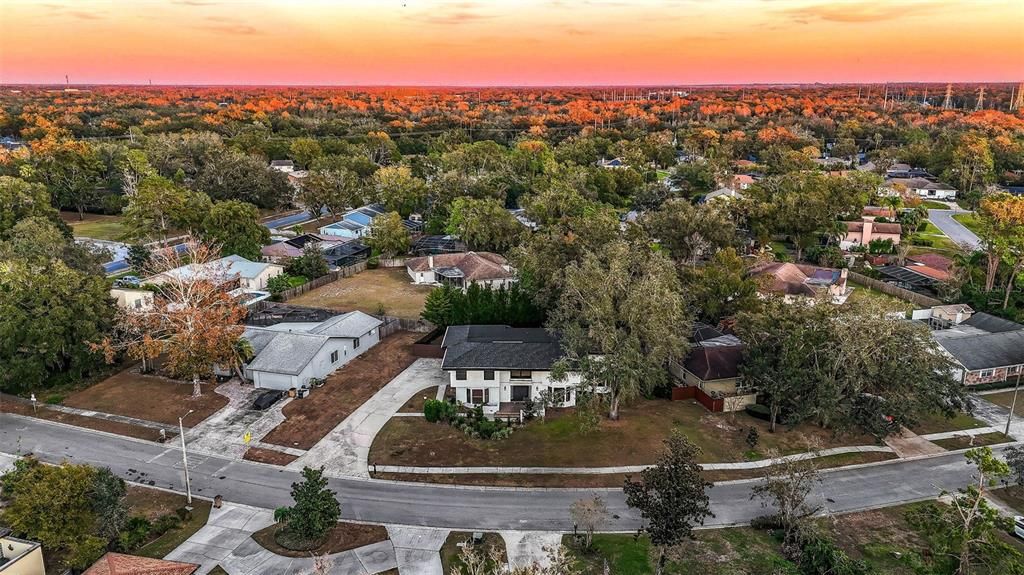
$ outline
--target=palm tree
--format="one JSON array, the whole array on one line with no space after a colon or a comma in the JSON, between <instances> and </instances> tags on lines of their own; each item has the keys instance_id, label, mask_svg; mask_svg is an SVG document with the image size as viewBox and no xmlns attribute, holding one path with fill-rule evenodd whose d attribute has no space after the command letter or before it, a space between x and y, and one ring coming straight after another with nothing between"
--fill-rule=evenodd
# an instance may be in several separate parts
<instances>
[{"instance_id":1,"label":"palm tree","mask_svg":"<svg viewBox=\"0 0 1024 575\"><path fill-rule=\"evenodd\" d=\"M238 339L233 346L232 368L241 381L245 382L244 374L242 369L244 365L250 361L255 355L251 342L243 337Z\"/></svg>"}]
</instances>

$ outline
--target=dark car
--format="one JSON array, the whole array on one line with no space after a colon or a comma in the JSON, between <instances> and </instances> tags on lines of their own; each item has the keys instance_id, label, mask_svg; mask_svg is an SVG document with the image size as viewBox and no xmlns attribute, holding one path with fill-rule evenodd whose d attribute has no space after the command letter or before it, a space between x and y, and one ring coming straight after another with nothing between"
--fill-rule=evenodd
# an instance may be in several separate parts
<instances>
[{"instance_id":1,"label":"dark car","mask_svg":"<svg viewBox=\"0 0 1024 575\"><path fill-rule=\"evenodd\" d=\"M255 401L252 408L259 410L264 410L268 408L278 401L284 394L284 392L279 390L271 390L273 391L268 391L260 395Z\"/></svg>"}]
</instances>

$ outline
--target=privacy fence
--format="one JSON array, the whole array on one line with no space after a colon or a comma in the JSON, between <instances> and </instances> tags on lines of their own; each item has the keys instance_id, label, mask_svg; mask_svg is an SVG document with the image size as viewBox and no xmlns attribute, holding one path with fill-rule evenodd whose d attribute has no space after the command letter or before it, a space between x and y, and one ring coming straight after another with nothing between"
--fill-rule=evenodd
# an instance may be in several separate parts
<instances>
[{"instance_id":1,"label":"privacy fence","mask_svg":"<svg viewBox=\"0 0 1024 575\"><path fill-rule=\"evenodd\" d=\"M264 301L250 306L246 324L251 326L264 327L286 322L320 322L351 310L339 310L297 305L277 302ZM408 331L426 333L434 329L434 325L420 319L410 319L384 315L369 314L384 322L380 328L380 337L383 338L398 331Z\"/></svg>"},{"instance_id":2,"label":"privacy fence","mask_svg":"<svg viewBox=\"0 0 1024 575\"><path fill-rule=\"evenodd\" d=\"M848 279L853 282L870 287L870 288L886 294L909 302L922 307L930 307L943 304L940 300L923 295L858 273L850 270L848 274Z\"/></svg>"},{"instance_id":3,"label":"privacy fence","mask_svg":"<svg viewBox=\"0 0 1024 575\"><path fill-rule=\"evenodd\" d=\"M342 278L350 277L365 270L367 266L367 262L365 260L356 264L344 267L296 287L284 291L279 294L280 301L287 301L314 289L318 288Z\"/></svg>"}]
</instances>

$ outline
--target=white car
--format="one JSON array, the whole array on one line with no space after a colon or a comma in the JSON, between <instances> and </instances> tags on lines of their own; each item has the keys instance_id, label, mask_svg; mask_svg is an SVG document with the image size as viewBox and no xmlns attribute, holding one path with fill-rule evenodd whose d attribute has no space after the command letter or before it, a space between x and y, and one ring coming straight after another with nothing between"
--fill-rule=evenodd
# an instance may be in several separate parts
<instances>
[{"instance_id":1,"label":"white car","mask_svg":"<svg viewBox=\"0 0 1024 575\"><path fill-rule=\"evenodd\" d=\"M1015 516L1014 521L1014 533L1019 537L1024 538L1024 516Z\"/></svg>"}]
</instances>

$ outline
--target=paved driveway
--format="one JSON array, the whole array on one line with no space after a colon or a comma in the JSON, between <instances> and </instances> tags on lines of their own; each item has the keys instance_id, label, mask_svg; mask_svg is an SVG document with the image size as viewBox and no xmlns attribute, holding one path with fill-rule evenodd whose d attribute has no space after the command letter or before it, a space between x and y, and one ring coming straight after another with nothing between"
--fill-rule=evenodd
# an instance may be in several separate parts
<instances>
[{"instance_id":1,"label":"paved driveway","mask_svg":"<svg viewBox=\"0 0 1024 575\"><path fill-rule=\"evenodd\" d=\"M273 524L273 511L232 504L226 504L220 509L213 509L207 524L184 543L167 555L168 560L181 561L200 564L199 574L207 573L218 564L231 575L241 575L275 573L312 573L313 558L292 558L280 556L268 551L251 538L252 533ZM332 565L329 573L340 575L371 575L397 567L394 548L389 540L328 556Z\"/></svg>"},{"instance_id":2,"label":"paved driveway","mask_svg":"<svg viewBox=\"0 0 1024 575\"><path fill-rule=\"evenodd\" d=\"M255 444L272 429L286 419L280 410L292 399L286 398L263 411L253 409L252 405L256 397L266 391L241 384L236 378L216 387L215 392L229 398L229 404L185 433L189 449L236 459L241 459L249 446ZM250 432L253 442L246 446L244 439L246 432ZM290 451L286 448L271 446L278 451Z\"/></svg>"},{"instance_id":3,"label":"paved driveway","mask_svg":"<svg viewBox=\"0 0 1024 575\"><path fill-rule=\"evenodd\" d=\"M966 214L971 212L967 210L957 209L944 210L932 209L928 211L930 221L954 242L959 245L965 244L971 249L978 249L980 246L980 239L970 230L954 219L952 216L956 214Z\"/></svg>"},{"instance_id":4,"label":"paved driveway","mask_svg":"<svg viewBox=\"0 0 1024 575\"><path fill-rule=\"evenodd\" d=\"M447 384L447 376L441 370L439 359L419 358L356 410L310 450L287 466L291 470L299 470L306 466L325 466L329 475L369 478L367 461L369 450L374 438L393 415L420 390Z\"/></svg>"}]
</instances>

